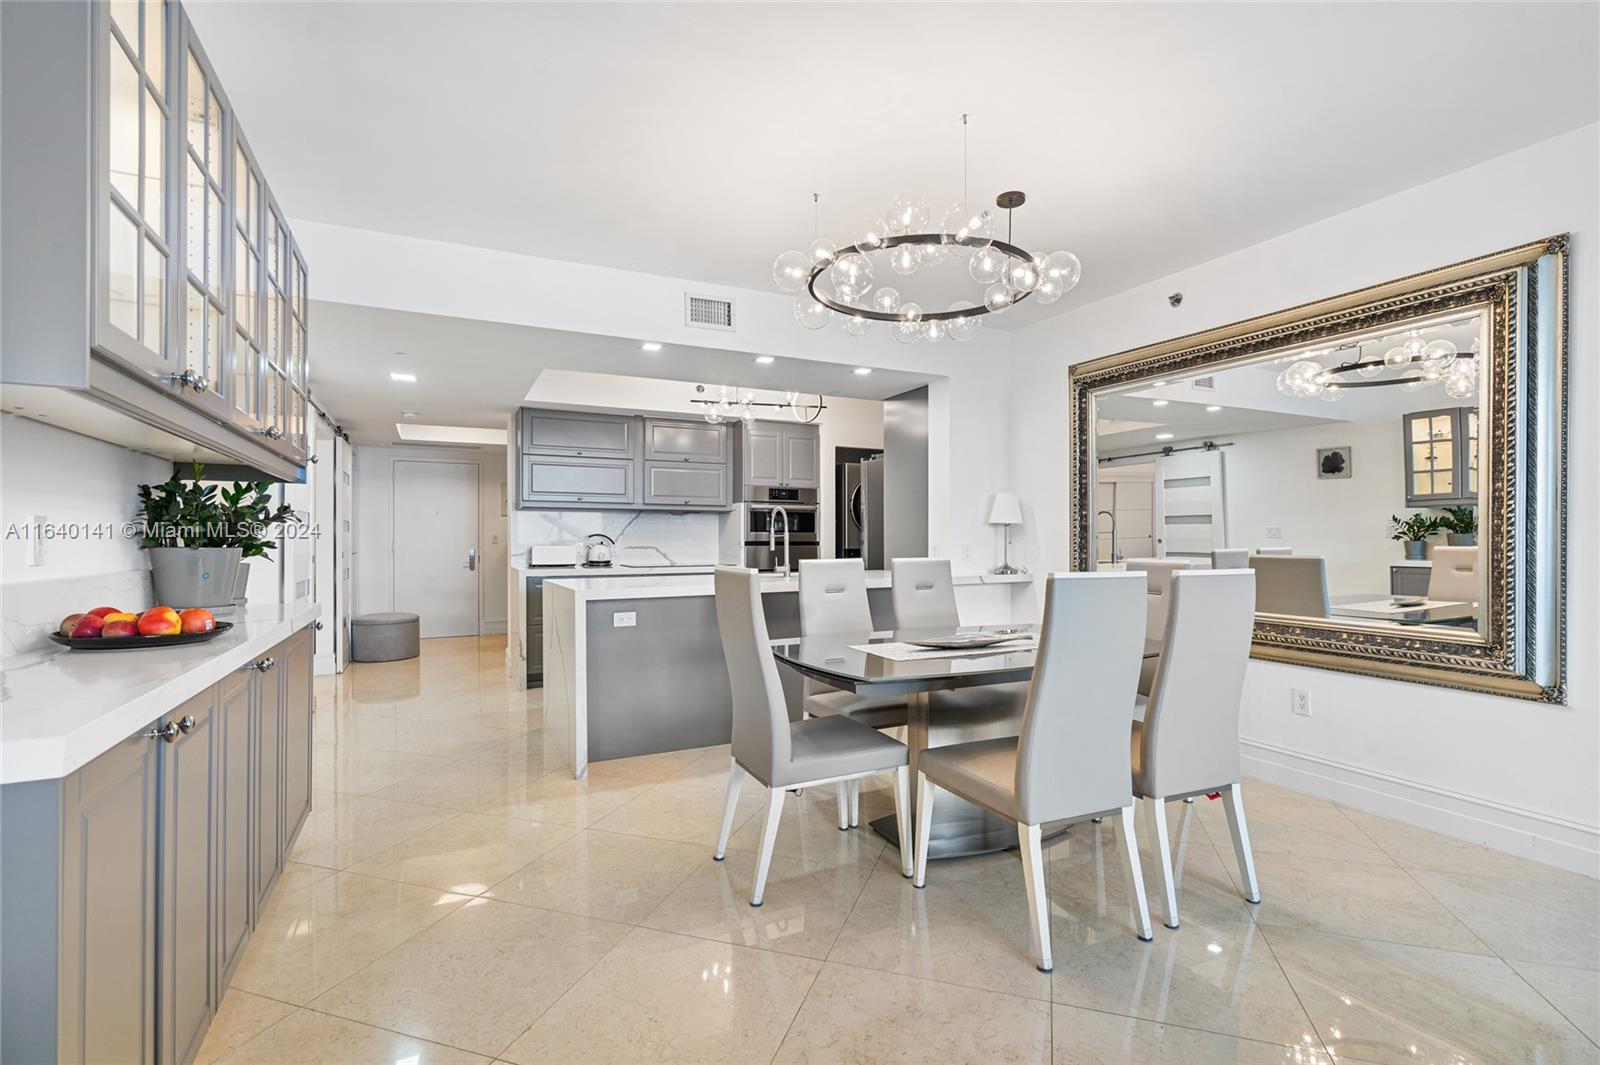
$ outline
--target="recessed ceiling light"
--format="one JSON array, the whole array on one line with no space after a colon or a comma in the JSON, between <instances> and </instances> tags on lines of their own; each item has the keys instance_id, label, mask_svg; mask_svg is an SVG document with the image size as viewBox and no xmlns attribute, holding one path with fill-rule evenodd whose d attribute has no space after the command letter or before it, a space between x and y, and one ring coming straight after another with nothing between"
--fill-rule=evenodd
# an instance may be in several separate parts
<instances>
[{"instance_id":1,"label":"recessed ceiling light","mask_svg":"<svg viewBox=\"0 0 1600 1065\"><path fill-rule=\"evenodd\" d=\"M393 353L397 357L403 358L407 356L407 352L403 351L397 351Z\"/></svg>"},{"instance_id":2,"label":"recessed ceiling light","mask_svg":"<svg viewBox=\"0 0 1600 1065\"><path fill-rule=\"evenodd\" d=\"M403 418L412 419L418 417L418 412L413 410L402 410L400 413Z\"/></svg>"},{"instance_id":3,"label":"recessed ceiling light","mask_svg":"<svg viewBox=\"0 0 1600 1065\"><path fill-rule=\"evenodd\" d=\"M1155 440L1168 440L1173 439L1175 433L1169 432L1162 432L1155 434Z\"/></svg>"},{"instance_id":4,"label":"recessed ceiling light","mask_svg":"<svg viewBox=\"0 0 1600 1065\"><path fill-rule=\"evenodd\" d=\"M775 362L775 357L764 355L756 357L755 362L761 365L769 365Z\"/></svg>"},{"instance_id":5,"label":"recessed ceiling light","mask_svg":"<svg viewBox=\"0 0 1600 1065\"><path fill-rule=\"evenodd\" d=\"M1170 401L1163 399L1152 400L1152 405L1156 407L1163 407L1169 404Z\"/></svg>"},{"instance_id":6,"label":"recessed ceiling light","mask_svg":"<svg viewBox=\"0 0 1600 1065\"><path fill-rule=\"evenodd\" d=\"M413 383L417 381L416 375L412 373L391 371L389 375L392 381Z\"/></svg>"},{"instance_id":7,"label":"recessed ceiling light","mask_svg":"<svg viewBox=\"0 0 1600 1065\"><path fill-rule=\"evenodd\" d=\"M662 350L662 344L658 342L645 342L640 345L642 351L654 353Z\"/></svg>"},{"instance_id":8,"label":"recessed ceiling light","mask_svg":"<svg viewBox=\"0 0 1600 1065\"><path fill-rule=\"evenodd\" d=\"M867 375L873 372L871 368L867 367L856 367L853 372L857 375Z\"/></svg>"},{"instance_id":9,"label":"recessed ceiling light","mask_svg":"<svg viewBox=\"0 0 1600 1065\"><path fill-rule=\"evenodd\" d=\"M1213 413L1221 411L1223 408L1219 405L1209 405L1205 407L1205 411L1209 413Z\"/></svg>"}]
</instances>

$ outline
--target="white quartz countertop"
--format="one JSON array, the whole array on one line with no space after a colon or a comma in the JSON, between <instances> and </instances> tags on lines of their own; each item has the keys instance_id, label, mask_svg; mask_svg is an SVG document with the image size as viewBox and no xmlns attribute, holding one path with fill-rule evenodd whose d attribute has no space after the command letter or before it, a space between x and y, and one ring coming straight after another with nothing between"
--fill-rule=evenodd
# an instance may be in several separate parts
<instances>
[{"instance_id":1,"label":"white quartz countertop","mask_svg":"<svg viewBox=\"0 0 1600 1065\"><path fill-rule=\"evenodd\" d=\"M587 600L668 598L707 596L714 595L714 580L709 574L692 575L679 573L665 575L629 577L592 577L560 578L546 583L572 591L580 598ZM1032 583L1032 574L1002 575L1001 574L955 574L953 584L960 586L984 584L1011 584ZM768 575L761 578L762 594L798 592L799 577ZM866 584L869 589L889 588L892 582L889 571L867 571Z\"/></svg>"},{"instance_id":2,"label":"white quartz countertop","mask_svg":"<svg viewBox=\"0 0 1600 1065\"><path fill-rule=\"evenodd\" d=\"M688 575L708 575L714 573L715 565L667 565L633 566L617 563L609 567L561 566L530 566L521 562L513 564L512 568L526 577L555 578L590 578L611 579L628 576Z\"/></svg>"},{"instance_id":3,"label":"white quartz countertop","mask_svg":"<svg viewBox=\"0 0 1600 1065\"><path fill-rule=\"evenodd\" d=\"M77 770L133 733L211 686L317 619L323 608L309 599L293 603L250 606L232 618L234 629L208 642L155 649L115 651L76 651L61 647L7 661L0 671L0 784L61 778Z\"/></svg>"}]
</instances>

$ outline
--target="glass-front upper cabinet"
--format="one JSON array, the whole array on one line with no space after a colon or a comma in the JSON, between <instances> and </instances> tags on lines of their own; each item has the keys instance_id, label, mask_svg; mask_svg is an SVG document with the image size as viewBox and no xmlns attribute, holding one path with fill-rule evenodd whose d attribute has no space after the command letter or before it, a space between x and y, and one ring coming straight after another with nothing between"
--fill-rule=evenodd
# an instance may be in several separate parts
<instances>
[{"instance_id":1,"label":"glass-front upper cabinet","mask_svg":"<svg viewBox=\"0 0 1600 1065\"><path fill-rule=\"evenodd\" d=\"M1478 489L1478 408L1463 407L1421 411L1404 415L1402 421L1404 438L1406 506L1415 508L1452 504L1476 504Z\"/></svg>"},{"instance_id":2,"label":"glass-front upper cabinet","mask_svg":"<svg viewBox=\"0 0 1600 1065\"><path fill-rule=\"evenodd\" d=\"M230 224L228 186L225 175L230 151L226 135L227 103L198 43L186 29L181 38L183 63L180 95L183 111L180 158L183 177L181 258L181 374L196 395L192 401L210 408L217 417L228 418L231 410L226 372L229 307L224 258Z\"/></svg>"},{"instance_id":3,"label":"glass-front upper cabinet","mask_svg":"<svg viewBox=\"0 0 1600 1065\"><path fill-rule=\"evenodd\" d=\"M272 407L265 389L262 352L265 341L265 317L260 296L262 286L265 209L260 171L235 123L232 162L233 223L229 236L232 246L231 264L233 337L231 394L236 422L248 429L276 439L277 432L271 418Z\"/></svg>"},{"instance_id":4,"label":"glass-front upper cabinet","mask_svg":"<svg viewBox=\"0 0 1600 1065\"><path fill-rule=\"evenodd\" d=\"M288 344L288 374L291 385L289 434L292 448L301 456L309 453L309 430L310 404L309 399L307 345L306 271L304 262L290 236L286 259L288 274L288 290L286 294L286 310L285 338Z\"/></svg>"},{"instance_id":5,"label":"glass-front upper cabinet","mask_svg":"<svg viewBox=\"0 0 1600 1065\"><path fill-rule=\"evenodd\" d=\"M172 145L170 85L177 80L169 68L169 46L176 35L171 24L174 9L164 0L119 0L94 6L95 45L104 61L95 134L97 247L94 344L118 358L159 375L180 373L170 296L175 216L170 200Z\"/></svg>"}]
</instances>

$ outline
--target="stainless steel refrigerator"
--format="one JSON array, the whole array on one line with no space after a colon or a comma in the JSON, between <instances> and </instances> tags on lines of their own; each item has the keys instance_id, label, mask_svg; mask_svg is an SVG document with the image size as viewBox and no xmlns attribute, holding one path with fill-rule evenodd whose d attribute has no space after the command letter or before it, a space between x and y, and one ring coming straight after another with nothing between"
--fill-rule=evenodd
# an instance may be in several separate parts
<instances>
[{"instance_id":1,"label":"stainless steel refrigerator","mask_svg":"<svg viewBox=\"0 0 1600 1065\"><path fill-rule=\"evenodd\" d=\"M861 557L868 570L884 569L887 565L884 549L883 516L884 501L882 457L875 457L839 465L840 479L836 522L838 526L837 550L840 557Z\"/></svg>"}]
</instances>

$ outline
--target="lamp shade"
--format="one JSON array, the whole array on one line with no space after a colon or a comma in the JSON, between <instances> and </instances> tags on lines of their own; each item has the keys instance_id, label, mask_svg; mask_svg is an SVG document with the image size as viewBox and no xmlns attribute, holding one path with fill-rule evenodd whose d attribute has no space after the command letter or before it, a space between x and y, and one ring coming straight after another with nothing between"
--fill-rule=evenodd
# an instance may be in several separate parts
<instances>
[{"instance_id":1,"label":"lamp shade","mask_svg":"<svg viewBox=\"0 0 1600 1065\"><path fill-rule=\"evenodd\" d=\"M1010 493L997 493L994 498L988 519L988 523L992 525L1019 525L1023 523L1022 513L1018 497Z\"/></svg>"}]
</instances>

